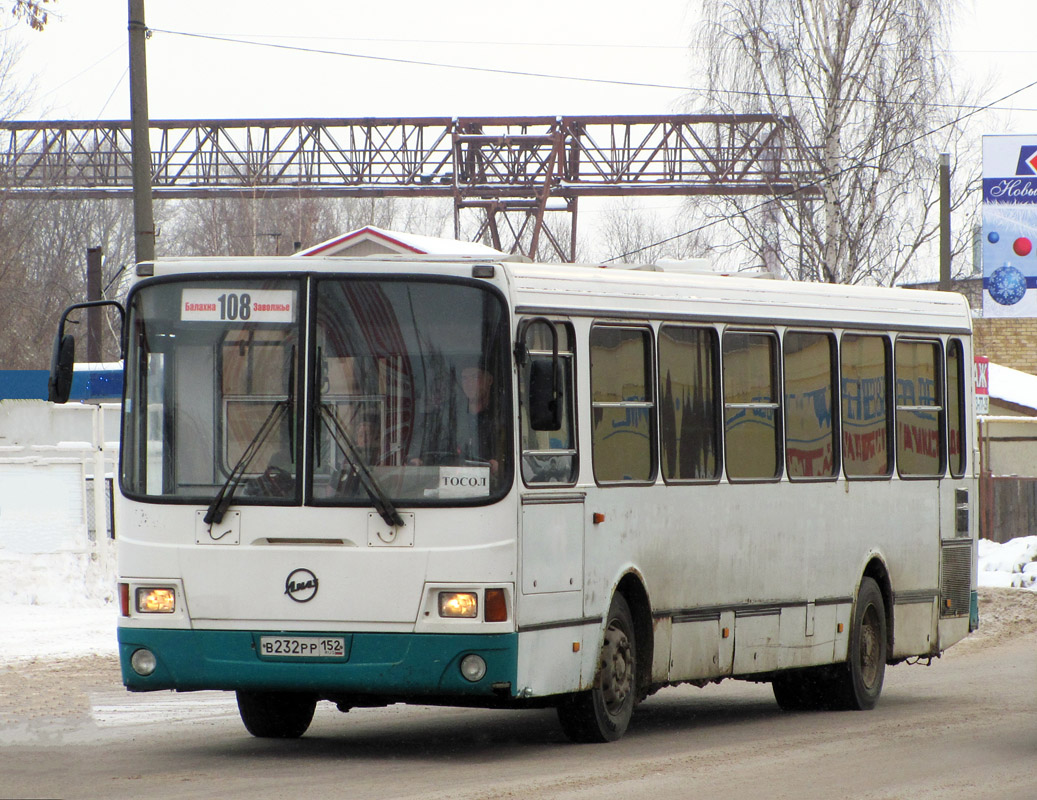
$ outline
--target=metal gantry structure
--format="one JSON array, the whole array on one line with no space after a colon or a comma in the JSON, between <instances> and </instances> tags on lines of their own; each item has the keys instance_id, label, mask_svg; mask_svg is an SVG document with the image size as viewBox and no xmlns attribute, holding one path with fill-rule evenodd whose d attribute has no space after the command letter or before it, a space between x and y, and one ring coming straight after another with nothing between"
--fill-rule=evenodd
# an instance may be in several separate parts
<instances>
[{"instance_id":1,"label":"metal gantry structure","mask_svg":"<svg viewBox=\"0 0 1037 800\"><path fill-rule=\"evenodd\" d=\"M157 199L241 196L254 198L291 197L441 197L453 200L455 236L461 238L463 213L478 213L473 239L486 240L499 250L534 255L545 238L557 257L568 262L575 256L578 206L580 198L632 195L754 195L763 197L810 191L816 175L811 165L790 161L782 143L788 117L762 115L706 115L349 119L151 120L150 133L153 197ZM10 197L86 198L129 197L132 192L130 122L35 121L0 123L0 191ZM547 224L561 213L568 216L569 226Z\"/></svg>"}]
</instances>

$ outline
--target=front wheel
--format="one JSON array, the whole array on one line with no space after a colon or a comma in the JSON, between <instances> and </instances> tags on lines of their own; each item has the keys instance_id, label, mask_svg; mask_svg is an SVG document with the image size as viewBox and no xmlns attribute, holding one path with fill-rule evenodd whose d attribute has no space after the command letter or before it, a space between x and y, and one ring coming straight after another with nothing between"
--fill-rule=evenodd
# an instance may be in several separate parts
<instances>
[{"instance_id":1,"label":"front wheel","mask_svg":"<svg viewBox=\"0 0 1037 800\"><path fill-rule=\"evenodd\" d=\"M558 704L557 711L564 733L574 742L610 742L621 738L629 724L637 697L637 652L633 621L629 607L622 595L616 594L610 607L594 685L591 690L569 695Z\"/></svg>"},{"instance_id":2,"label":"front wheel","mask_svg":"<svg viewBox=\"0 0 1037 800\"><path fill-rule=\"evenodd\" d=\"M316 704L316 698L309 694L286 692L263 692L237 691L237 702L241 719L249 733L260 738L297 738L303 735L311 723Z\"/></svg>"}]
</instances>

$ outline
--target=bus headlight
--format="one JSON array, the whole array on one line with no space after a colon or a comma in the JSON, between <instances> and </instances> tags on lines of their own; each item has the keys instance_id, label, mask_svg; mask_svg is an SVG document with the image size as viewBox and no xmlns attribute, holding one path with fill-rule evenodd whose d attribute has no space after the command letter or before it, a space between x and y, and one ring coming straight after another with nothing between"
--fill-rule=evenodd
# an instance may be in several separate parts
<instances>
[{"instance_id":1,"label":"bus headlight","mask_svg":"<svg viewBox=\"0 0 1037 800\"><path fill-rule=\"evenodd\" d=\"M478 600L476 592L439 592L439 616L450 618L475 618L478 614Z\"/></svg>"},{"instance_id":2,"label":"bus headlight","mask_svg":"<svg viewBox=\"0 0 1037 800\"><path fill-rule=\"evenodd\" d=\"M175 590L167 587L143 587L136 589L136 601L135 605L137 613L157 613L164 614L175 613Z\"/></svg>"}]
</instances>

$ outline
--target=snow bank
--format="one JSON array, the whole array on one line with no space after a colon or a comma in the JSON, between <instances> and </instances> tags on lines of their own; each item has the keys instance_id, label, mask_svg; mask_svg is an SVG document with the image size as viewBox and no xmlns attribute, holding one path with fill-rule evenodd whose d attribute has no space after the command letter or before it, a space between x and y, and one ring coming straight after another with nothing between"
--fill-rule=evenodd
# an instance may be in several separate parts
<instances>
[{"instance_id":1,"label":"snow bank","mask_svg":"<svg viewBox=\"0 0 1037 800\"><path fill-rule=\"evenodd\" d=\"M0 607L7 605L27 605L49 607L97 608L112 605L115 598L115 578L112 560L99 552L18 553L0 549Z\"/></svg>"},{"instance_id":2,"label":"snow bank","mask_svg":"<svg viewBox=\"0 0 1037 800\"><path fill-rule=\"evenodd\" d=\"M1037 536L1027 536L1013 539L1003 544L984 539L978 541L979 567L977 582L979 586L1002 588L1018 588L1037 590Z\"/></svg>"}]
</instances>

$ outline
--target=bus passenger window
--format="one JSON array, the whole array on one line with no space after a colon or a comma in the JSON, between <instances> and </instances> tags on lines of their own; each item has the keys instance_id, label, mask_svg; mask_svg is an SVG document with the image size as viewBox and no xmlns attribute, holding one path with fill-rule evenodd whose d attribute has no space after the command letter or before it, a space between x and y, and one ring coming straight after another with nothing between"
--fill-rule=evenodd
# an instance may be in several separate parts
<instances>
[{"instance_id":1,"label":"bus passenger window","mask_svg":"<svg viewBox=\"0 0 1037 800\"><path fill-rule=\"evenodd\" d=\"M944 425L943 391L940 370L940 348L938 342L898 340L895 347L897 438L897 462L900 476L940 476L943 472L946 461L943 435Z\"/></svg>"},{"instance_id":2,"label":"bus passenger window","mask_svg":"<svg viewBox=\"0 0 1037 800\"><path fill-rule=\"evenodd\" d=\"M549 326L544 321L530 324L525 334L525 343L529 356L521 370L520 379L520 420L522 459L521 465L522 477L527 485L542 484L570 484L575 482L578 471L578 459L573 421L573 334L571 325L564 323L553 323L558 336L558 354L561 361L562 384L560 402L562 406L561 425L557 430L533 430L526 402L532 361L536 358L550 359L552 355L552 339Z\"/></svg>"},{"instance_id":3,"label":"bus passenger window","mask_svg":"<svg viewBox=\"0 0 1037 800\"><path fill-rule=\"evenodd\" d=\"M769 333L725 332L723 340L724 417L727 471L729 479L774 479L780 477L782 467L779 405L777 386L777 338Z\"/></svg>"},{"instance_id":4,"label":"bus passenger window","mask_svg":"<svg viewBox=\"0 0 1037 800\"><path fill-rule=\"evenodd\" d=\"M786 418L786 468L790 479L803 478L828 478L834 476L838 469L833 419L834 407L834 385L835 340L831 334L822 333L788 332L783 339L785 408Z\"/></svg>"},{"instance_id":5,"label":"bus passenger window","mask_svg":"<svg viewBox=\"0 0 1037 800\"><path fill-rule=\"evenodd\" d=\"M891 451L889 447L890 431L888 418L889 398L889 346L886 337L871 335L844 334L841 340L841 402L842 456L845 475L849 477L888 477L892 471Z\"/></svg>"},{"instance_id":6,"label":"bus passenger window","mask_svg":"<svg viewBox=\"0 0 1037 800\"><path fill-rule=\"evenodd\" d=\"M652 393L651 366L651 334L647 329L600 325L592 328L590 335L593 464L595 477L599 482L650 481L654 480L654 445L655 405Z\"/></svg>"},{"instance_id":7,"label":"bus passenger window","mask_svg":"<svg viewBox=\"0 0 1037 800\"><path fill-rule=\"evenodd\" d=\"M719 406L718 345L716 333L713 329L666 325L659 332L659 384L662 472L667 482L717 479L720 473L718 410Z\"/></svg>"},{"instance_id":8,"label":"bus passenger window","mask_svg":"<svg viewBox=\"0 0 1037 800\"><path fill-rule=\"evenodd\" d=\"M960 340L954 339L948 343L947 354L947 406L949 465L951 474L956 478L965 475L967 460L967 440L965 436L964 364L963 347Z\"/></svg>"}]
</instances>

